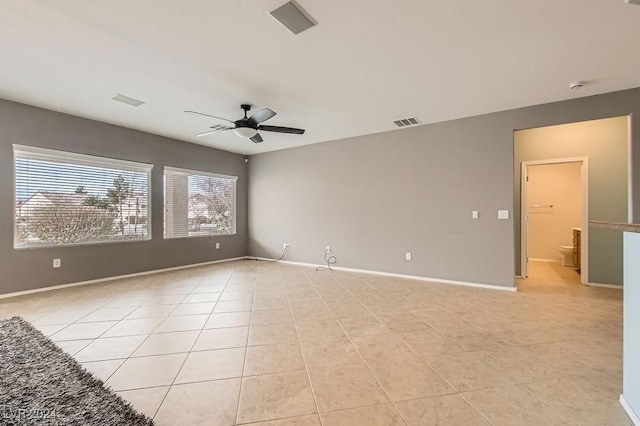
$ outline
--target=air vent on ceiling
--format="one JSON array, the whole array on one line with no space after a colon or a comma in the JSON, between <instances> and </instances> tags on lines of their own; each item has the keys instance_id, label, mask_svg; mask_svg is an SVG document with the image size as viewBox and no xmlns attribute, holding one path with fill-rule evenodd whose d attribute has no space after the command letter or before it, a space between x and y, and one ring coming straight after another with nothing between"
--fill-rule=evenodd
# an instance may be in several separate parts
<instances>
[{"instance_id":1,"label":"air vent on ceiling","mask_svg":"<svg viewBox=\"0 0 640 426\"><path fill-rule=\"evenodd\" d=\"M112 98L113 100L127 104L132 106L137 107L145 103L146 102L133 98L132 98L122 94L118 94Z\"/></svg>"},{"instance_id":2,"label":"air vent on ceiling","mask_svg":"<svg viewBox=\"0 0 640 426\"><path fill-rule=\"evenodd\" d=\"M398 127L402 127L415 125L420 124L420 120L415 117L411 117L405 119L395 120L394 122Z\"/></svg>"},{"instance_id":3,"label":"air vent on ceiling","mask_svg":"<svg viewBox=\"0 0 640 426\"><path fill-rule=\"evenodd\" d=\"M317 23L306 13L302 9L302 8L292 1L290 1L268 13L275 19L291 32L294 34L298 34L303 31L316 25Z\"/></svg>"}]
</instances>

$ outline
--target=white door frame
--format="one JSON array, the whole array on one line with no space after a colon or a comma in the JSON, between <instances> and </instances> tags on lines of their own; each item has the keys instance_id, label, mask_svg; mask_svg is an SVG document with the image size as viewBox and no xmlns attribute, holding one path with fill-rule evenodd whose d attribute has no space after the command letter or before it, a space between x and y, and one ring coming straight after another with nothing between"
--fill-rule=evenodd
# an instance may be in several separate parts
<instances>
[{"instance_id":1,"label":"white door frame","mask_svg":"<svg viewBox=\"0 0 640 426\"><path fill-rule=\"evenodd\" d=\"M527 179L529 166L568 163L581 163L581 178L582 196L581 200L582 210L581 237L581 276L580 280L582 284L587 285L588 281L588 226L589 220L588 215L589 161L589 157L574 157L570 158L550 159L532 161L523 161L521 165L521 277L527 278L528 256L527 249L528 227Z\"/></svg>"}]
</instances>

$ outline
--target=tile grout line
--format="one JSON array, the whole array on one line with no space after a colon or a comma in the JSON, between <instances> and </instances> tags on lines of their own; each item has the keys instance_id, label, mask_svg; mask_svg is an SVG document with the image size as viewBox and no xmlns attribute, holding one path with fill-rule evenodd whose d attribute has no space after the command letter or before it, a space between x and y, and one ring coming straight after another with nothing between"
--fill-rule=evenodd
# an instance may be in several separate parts
<instances>
[{"instance_id":1,"label":"tile grout line","mask_svg":"<svg viewBox=\"0 0 640 426\"><path fill-rule=\"evenodd\" d=\"M356 346L343 328L342 324L338 321L339 325L358 354L367 368L387 397L395 410L406 425L410 424L409 422L398 408L395 401L393 401L387 391L382 385L379 380L362 355ZM366 309L379 321L383 324L385 323L358 297L340 283L339 283L348 293L365 306ZM396 336L406 346L422 361L422 358L408 345L398 336ZM377 292L379 292L379 290L365 280L363 278L363 281ZM395 336L397 334L393 330L389 329L390 333ZM444 382L455 390L447 381ZM437 376L441 377L438 373L434 371ZM394 300L396 304L400 305Z\"/></svg>"},{"instance_id":2,"label":"tile grout line","mask_svg":"<svg viewBox=\"0 0 640 426\"><path fill-rule=\"evenodd\" d=\"M105 386L106 386L114 393L118 391L116 391L111 388L111 386L109 386L108 381L117 373L128 360L132 358L131 355L143 345L153 333L153 330L151 333L147 334L147 336L131 353L128 357L124 358L123 362L118 366L114 372L112 372L108 379L104 381ZM143 306L145 306L144 304L153 297L155 297L156 296L151 296L146 298L145 302L144 302L136 307L132 307L134 308L127 316L131 314L134 311ZM94 342L96 341L103 335L122 321L126 320L126 316L122 319L118 321L111 327L94 340ZM158 326L155 327L154 330L161 325L160 324L171 314L169 313ZM170 386L169 388L163 399L163 402L170 389ZM117 336L113 338L122 337L130 337L128 336ZM106 304L110 303L114 300L111 300L104 305L102 306L106 306ZM174 308L171 312L176 309L179 304L174 307ZM93 362L104 361L106 360L104 360L100 360L96 361ZM156 411L156 414L159 407L160 407L160 405ZM154 415L152 418L155 417L155 412ZM150 305L148 306L152 306L154 305ZM119 359L121 358L117 358L115 359ZM80 353L81 351L77 352ZM143 335L145 334L140 334ZM75 360L75 355L74 358Z\"/></svg>"},{"instance_id":3,"label":"tile grout line","mask_svg":"<svg viewBox=\"0 0 640 426\"><path fill-rule=\"evenodd\" d=\"M127 359L127 360L131 359L133 354L153 335L155 330L163 324L171 315L171 313L175 311L184 301L190 292L188 292L179 303L175 304L175 307L170 311L167 314L157 326L152 329L151 333L149 333L147 337L131 354ZM162 405L168 394L171 389L173 382L168 386L167 391L163 397L160 403L152 416L150 416L153 420ZM187 354L181 367L176 375L177 376L182 368L188 356ZM167 280L164 284L169 284L171 280ZM203 277L197 282L200 282L205 278ZM159 355L149 355L147 357L157 356ZM151 298L147 299L147 303L148 302ZM157 306L164 306L162 305L154 305ZM148 306L154 306L153 304ZM175 376L173 380L175 382ZM140 357L134 357L137 358L142 358ZM161 355L166 355L165 353ZM196 286L197 288L197 283ZM149 387L152 388L154 387Z\"/></svg>"},{"instance_id":4,"label":"tile grout line","mask_svg":"<svg viewBox=\"0 0 640 426\"><path fill-rule=\"evenodd\" d=\"M483 418L490 424L493 425L494 423L484 416L484 414L478 410L475 406L471 405L461 394L458 389L454 386L439 373L425 360L412 348L408 345L407 345L419 358L423 362L442 380L456 392L447 395L457 395L464 399L470 406L472 408ZM393 401L392 403L404 421L408 424L408 421L404 417ZM440 333L439 331L424 321L427 326L428 326L436 331ZM404 342L402 338L399 334L392 331L394 335L397 334L399 339ZM417 398L411 400L418 400L424 398ZM380 319L376 315L376 318ZM403 400L398 402L404 402ZM437 396L442 396L441 394ZM431 397L437 397L433 396Z\"/></svg>"},{"instance_id":5,"label":"tile grout line","mask_svg":"<svg viewBox=\"0 0 640 426\"><path fill-rule=\"evenodd\" d=\"M368 282L360 277L355 276L359 282L365 283L367 287L363 286L351 285L349 280L349 276L347 274L342 280L342 275L336 278L332 276L332 281L336 281L340 286L339 288L347 293L351 296L370 313L375 319L380 320L379 315L383 315L385 306L383 301L376 301L375 297L370 299L368 295L378 294L390 300L392 300L401 307L404 300L405 304L411 304L410 301L411 291L413 291L415 295L422 294L414 289L408 289L407 292L400 292L403 298L403 301L398 302L398 299L394 297L392 286L393 283L380 281L372 284ZM89 298L93 297L101 299L99 305L82 317L69 324L63 324L62 328L55 333L57 333L74 324L89 324L102 321L94 321L87 323L80 323L78 322L97 311L108 306L116 299L125 299L128 297L136 297L136 295L142 293L146 287L144 286L152 286L149 290L162 291L162 288L171 289L168 285L174 277L169 277L170 279L163 281L163 284L155 284L151 281L144 283L136 283L135 291L127 295L123 287L119 286L115 289L117 293L110 296L105 292L108 291L104 288L100 288L98 292L82 292L85 293L82 297L74 298L72 303L80 303L85 298ZM548 298L546 294L543 295L527 293L520 293L499 304L499 307L505 309L505 317L512 318L516 310L525 307L525 308L529 305L523 305L525 302L531 305L527 309L531 310L542 305ZM332 307L333 306L339 303L339 299L333 296L335 296L331 291L334 287L332 282L319 281L317 282L309 280L309 277L312 272L311 269L301 269L302 273L307 275L306 280L314 290L315 294L319 296L325 306L331 311L334 312L329 305L330 302ZM576 303L580 302L576 308L574 314L562 325L575 326L576 322L580 322L580 318L584 318L586 312L593 308L597 299L581 300L578 299L578 295L569 295L574 299ZM606 310L599 313L597 318L600 318L609 325L609 330L617 330L616 321L620 314L620 309L617 309L614 305L616 301L612 299L610 308L609 305L605 306ZM533 395L536 400L540 400L546 407L551 405L541 398L537 396L530 391L523 387L530 383L544 382L546 378L520 383L515 383L515 385L527 392L527 395ZM531 353L526 352L523 345L512 345L511 348L515 348L528 354L541 363L545 365L553 367L554 364L550 364L546 361ZM496 299L497 303L499 298L482 298L480 299L474 299L473 306L491 306L493 299ZM35 298L31 298L18 306L21 311L25 311L30 304L34 306L42 306ZM491 330L484 327L484 322L481 322L479 326L470 319L464 319L464 320L474 326L494 336L496 335ZM547 343L551 345L567 341L566 342L582 341L584 339L576 338L568 338L567 340L566 335L560 340L555 340L552 342L542 342L541 344ZM117 320L113 326L96 338L88 339L93 341L90 344L99 339L106 339L108 338L103 336L108 333L111 329L126 320L126 316L125 319ZM350 337L346 333L342 321L338 320L337 323L351 345L355 348L354 344ZM463 293L465 292L438 292L443 293L443 297L451 297L458 298L462 296L458 293ZM400 335L400 331L396 331L389 329L390 334L396 337L406 345L408 344L405 341ZM56 311L56 309L52 311L42 311L34 321L36 321ZM54 300L57 310L63 311L65 310L61 300ZM467 400L459 391L457 394L476 411L480 411L467 401ZM442 308L446 311L456 315L455 312L449 311L452 307L456 312L457 308L453 305L447 305L448 308ZM561 303L558 301L552 305L554 312L558 310ZM291 306L290 292L285 292L291 313ZM310 384L310 377L308 374L308 366L304 357L304 353L302 353L303 360L307 371L307 376ZM568 375L562 374L559 378L570 377L579 378L579 374ZM222 288L228 292L230 288L226 288L232 278L228 275L227 284ZM552 320L552 314L550 314L544 318L540 318L541 322L543 320L547 321ZM172 316L170 313L161 318L161 323ZM359 350L356 349L357 352L368 368L367 362L362 356ZM186 298L196 290L198 286L197 285L184 297ZM177 304L172 311L173 313L177 307L185 304L184 298L181 303ZM583 353L600 352L598 351L592 351L585 347ZM588 389L594 389L600 392L600 388L595 387L595 385L590 385ZM244 366L246 363L246 348L245 351L245 364L243 364L243 371L242 375L244 378ZM603 337L604 327L602 332L597 333L597 336ZM286 270L278 264L282 274ZM414 312L403 308L406 314ZM342 306L338 305L337 308L339 308L337 312L342 311ZM213 309L208 315L208 319L213 315ZM124 362L132 357L130 356L126 358L121 358ZM156 326L150 334L146 334L148 338L158 326ZM161 407L167 395L165 395L159 407ZM412 352L417 353L414 349L409 346L409 348ZM430 325L420 318L419 318L421 322L425 322L428 327ZM300 337L298 334L298 341L301 348ZM611 340L613 344L616 340L613 336ZM73 339L69 341L73 341L83 340L85 339ZM421 360L424 362L430 367L429 363L425 360ZM378 314L375 314L371 309L375 309ZM214 305L214 308L220 300L218 299ZM143 305L139 305L133 308L137 309ZM576 351L582 347L576 346ZM487 328L491 326L491 324L486 324ZM534 315L533 318L539 317L539 315ZM205 329L202 326L200 333ZM108 300L102 304L103 299ZM190 350L188 354L192 353L194 350ZM463 352L475 352L466 350ZM99 361L87 361L90 362L101 362ZM604 344L609 342L603 341L602 343ZM582 331L584 328L577 328ZM115 337L125 337L123 336L112 336ZM248 347L248 340L245 346ZM189 279L191 277L185 277L185 279ZM392 311L391 315L396 315ZM506 321L513 321L511 320L503 319ZM297 327L296 329L296 335L298 332ZM594 337L595 335L591 334L590 336ZM252 308L250 316L253 312ZM189 330L181 330L185 332ZM158 335L162 333L154 333ZM488 367L495 371L492 367ZM448 383L446 379L444 383ZM415 398L419 400L423 398ZM341 410L333 410L337 412ZM202 282L202 277L199 281ZM148 298L143 304L148 301ZM395 403L391 402L392 403L395 407ZM234 271L230 273L233 275ZM167 388L170 389L172 385ZM314 402L315 400L315 393L314 395ZM317 407L317 400L316 402L316 409ZM372 373L371 369L368 370ZM234 272L240 272L239 270ZM253 297L255 298L255 292ZM380 388L384 391L384 388ZM423 358L418 355L421 359ZM440 375L436 372L438 376Z\"/></svg>"},{"instance_id":6,"label":"tile grout line","mask_svg":"<svg viewBox=\"0 0 640 426\"><path fill-rule=\"evenodd\" d=\"M283 284L285 288L285 295L289 309L292 318L297 339L298 345L305 369L306 376L307 378L314 403L317 416L321 426L324 424L319 408L316 395L313 384L311 380L309 369L299 336L295 318L293 312L286 283L283 278ZM312 287L313 285L309 279L309 283Z\"/></svg>"},{"instance_id":7,"label":"tile grout line","mask_svg":"<svg viewBox=\"0 0 640 426\"><path fill-rule=\"evenodd\" d=\"M464 392L459 391L450 383L435 370L427 361L422 359L422 358L417 352L413 351L424 363L428 365L431 370L456 392L450 395L457 395L460 397L471 407L483 418L490 424L495 424L486 416L466 398L465 399ZM504 377L511 382L513 381L501 374L496 370L483 362L488 368ZM437 333L443 333L433 326L432 326L425 321L422 321L427 325L434 329ZM531 394L535 397L543 403L551 408L553 408L547 403L536 396L536 395ZM494 334L478 326L479 329L487 332L493 336L497 338ZM445 307L444 310L450 313L455 316L458 316L454 312L448 311ZM521 385L516 382L512 383L522 389ZM360 301L361 300L347 289L346 290ZM462 353L478 352L474 351L466 350ZM480 389L476 391L482 391L490 389L495 389L493 388L488 388L484 389ZM371 313L379 320L380 320L372 311ZM473 324L463 319L466 322L473 326ZM396 406L396 410L400 413L401 417L402 415ZM404 342L399 335L395 336L401 339ZM525 389L522 390L532 394ZM399 333L392 332L394 335ZM468 348L463 347L464 350ZM421 399L420 397L416 399ZM395 403L391 402L394 404L395 408ZM545 361L539 360L543 362Z\"/></svg>"},{"instance_id":8,"label":"tile grout line","mask_svg":"<svg viewBox=\"0 0 640 426\"><path fill-rule=\"evenodd\" d=\"M389 402L393 407L395 411L400 417L405 424L408 425L408 422L400 412L386 389L382 385L378 378L371 369L366 361L363 356L353 342L340 322L338 320L338 323L341 328L347 339L354 348L356 352L367 369L371 375L375 380L377 384L387 398ZM373 404L376 405L381 405L379 404Z\"/></svg>"},{"instance_id":9,"label":"tile grout line","mask_svg":"<svg viewBox=\"0 0 640 426\"><path fill-rule=\"evenodd\" d=\"M387 398L389 402L393 407L395 411L400 417L405 424L408 425L408 423L404 417L397 408L395 404L392 400L388 393L382 385L377 377L373 372L360 352L338 319L336 321L347 339L354 349L369 372L376 382L379 388L384 394ZM332 277L341 288L348 292L351 296L355 297L358 302L362 304L362 302L356 297L337 280L335 280L335 277ZM316 287L312 284L315 290L321 298L329 310L331 309L327 304L318 291ZM371 310L365 305L363 304L368 311L375 316ZM380 404L374 404L370 406L382 405ZM365 408L363 407L355 407L358 408Z\"/></svg>"},{"instance_id":10,"label":"tile grout line","mask_svg":"<svg viewBox=\"0 0 640 426\"><path fill-rule=\"evenodd\" d=\"M171 310L165 317L159 317L160 323L155 327L154 327L150 333L143 333L131 335L107 337L106 338L128 337L132 336L147 335L147 338L133 351L131 355L125 358L115 358L106 360L114 360L122 359L123 361L121 364L109 377L110 379L122 366L126 361L132 358L147 358L162 355L172 355L186 352L174 352L165 354L153 355L146 355L134 357L131 356L150 337L155 334L162 334L171 333L173 332L153 333L160 325L165 320L170 317L170 313L174 311L181 304L176 304L173 310ZM135 388L123 390L126 391L146 389L150 389L158 387L167 386L167 385L162 385L160 386L151 386L139 388ZM153 417L157 414L157 412L164 401L172 385L168 385L167 394L166 392L162 401L156 410ZM136 307L134 310L140 307L147 306L143 304L151 298L156 296L151 296L144 302ZM184 330L178 332L185 332L194 331L196 330ZM147 305L150 306L170 306L168 305ZM138 319L157 319L155 318L135 318ZM100 362L105 360L100 360L98 361L89 361L92 362ZM125 318L120 321L128 320ZM203 278L198 282L202 282ZM191 353L190 350L187 354ZM169 282L168 280L165 284Z\"/></svg>"},{"instance_id":11,"label":"tile grout line","mask_svg":"<svg viewBox=\"0 0 640 426\"><path fill-rule=\"evenodd\" d=\"M235 423L238 424L239 423L240 409L241 402L243 393L242 393L244 386L244 373L246 365L248 352L250 334L251 332L251 320L253 316L253 304L255 295L257 271L253 279L253 286L251 304L251 309L249 315L249 323L247 329L247 333L244 350L244 359L242 365L242 369L240 377L240 384L238 392L238 401L236 405L236 410Z\"/></svg>"},{"instance_id":12,"label":"tile grout line","mask_svg":"<svg viewBox=\"0 0 640 426\"><path fill-rule=\"evenodd\" d=\"M70 326L73 325L78 324L77 320L78 321L82 319L100 309L105 305L102 305L101 305L82 316L76 320L72 322L67 324L61 329L57 331L50 336L45 336L47 337L51 340L53 341L52 337L56 334L64 330ZM63 309L59 309L51 312L50 313L56 313L60 311L64 311ZM33 327L37 329L37 325L35 325L31 322L29 322ZM49 314L49 313L44 315L40 318L45 318L43 317ZM61 325L59 324L48 324L51 325ZM68 311L73 313L73 310ZM108 303L110 302L106 302L105 304ZM40 324L43 325L47 325L45 324ZM75 339L78 340L82 340L80 339ZM107 329L105 332L108 331Z\"/></svg>"},{"instance_id":13,"label":"tile grout line","mask_svg":"<svg viewBox=\"0 0 640 426\"><path fill-rule=\"evenodd\" d=\"M454 394L459 394L458 390L429 364L425 359L410 346L404 342L399 332L389 329L389 333L397 338L415 354L421 362L425 364L430 370L453 390L454 390ZM387 392L381 384L358 349L346 332L338 319L338 323L360 357L387 396L396 411L407 425L408 423L407 419L403 416L401 412L397 407L396 403L390 397ZM339 283L348 293L365 306L365 307L377 320L386 325L374 312L370 310L368 306L361 301L360 298L340 283ZM380 291L369 283L366 283L370 286L378 293ZM421 321L428 327L433 328L427 323L419 318L417 319ZM395 303L401 308L406 311L401 305L394 300ZM428 398L438 397L443 395L434 395ZM415 398L407 400L418 400L424 398ZM453 394L445 394L449 396ZM404 402L404 400L396 402Z\"/></svg>"},{"instance_id":14,"label":"tile grout line","mask_svg":"<svg viewBox=\"0 0 640 426\"><path fill-rule=\"evenodd\" d=\"M463 399L466 404L467 404L474 410L484 419L491 425L492 425L496 424L486 415L478 408L467 399L463 394L464 393L457 393L458 396Z\"/></svg>"},{"instance_id":15,"label":"tile grout line","mask_svg":"<svg viewBox=\"0 0 640 426\"><path fill-rule=\"evenodd\" d=\"M191 346L191 348L185 357L181 365L172 381L167 390L167 392L158 406L152 418L152 419L156 419L155 418L162 407L162 406L166 400L167 397L174 385L176 380L185 364L193 348L201 334L204 329L204 325L205 326L212 313L210 313L207 319L200 330L198 334L198 335ZM224 292L224 290L228 284L230 279L233 274L233 272L232 272L228 279L223 290ZM203 281L205 279L206 275L206 273L199 282L199 283ZM212 310L213 313L213 311L217 305L217 301ZM174 310L177 309L178 304ZM163 323L161 323L158 327L162 324Z\"/></svg>"}]
</instances>

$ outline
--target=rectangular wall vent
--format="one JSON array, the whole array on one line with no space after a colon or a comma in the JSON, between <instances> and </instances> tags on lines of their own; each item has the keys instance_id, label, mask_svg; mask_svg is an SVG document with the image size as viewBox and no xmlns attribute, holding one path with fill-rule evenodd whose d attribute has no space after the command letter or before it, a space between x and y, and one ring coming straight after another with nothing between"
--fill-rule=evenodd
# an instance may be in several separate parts
<instances>
[{"instance_id":1,"label":"rectangular wall vent","mask_svg":"<svg viewBox=\"0 0 640 426\"><path fill-rule=\"evenodd\" d=\"M133 98L132 98L122 94L118 94L112 98L113 100L127 104L132 106L137 107L145 103L146 102Z\"/></svg>"},{"instance_id":2,"label":"rectangular wall vent","mask_svg":"<svg viewBox=\"0 0 640 426\"><path fill-rule=\"evenodd\" d=\"M415 117L412 117L403 119L393 121L398 127L402 127L416 125L421 123L420 120Z\"/></svg>"},{"instance_id":3,"label":"rectangular wall vent","mask_svg":"<svg viewBox=\"0 0 640 426\"><path fill-rule=\"evenodd\" d=\"M303 11L301 7L291 1L290 1L270 12L270 15L280 23L287 29L294 34L298 34L307 29L316 25L317 23L313 21L309 15Z\"/></svg>"}]
</instances>

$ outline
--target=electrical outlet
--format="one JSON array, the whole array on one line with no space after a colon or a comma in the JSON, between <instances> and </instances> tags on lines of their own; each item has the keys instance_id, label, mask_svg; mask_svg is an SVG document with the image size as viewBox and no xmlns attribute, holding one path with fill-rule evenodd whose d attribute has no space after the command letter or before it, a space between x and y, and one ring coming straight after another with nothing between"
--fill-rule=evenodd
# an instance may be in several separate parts
<instances>
[{"instance_id":1,"label":"electrical outlet","mask_svg":"<svg viewBox=\"0 0 640 426\"><path fill-rule=\"evenodd\" d=\"M408 261L412 260L412 253L410 252L406 252L405 257L406 260Z\"/></svg>"},{"instance_id":2,"label":"electrical outlet","mask_svg":"<svg viewBox=\"0 0 640 426\"><path fill-rule=\"evenodd\" d=\"M58 259L53 259L53 268L60 268L61 266L61 259L57 258Z\"/></svg>"},{"instance_id":3,"label":"electrical outlet","mask_svg":"<svg viewBox=\"0 0 640 426\"><path fill-rule=\"evenodd\" d=\"M473 210L475 211L472 211L472 218L474 219L478 219L479 217L479 212L477 210Z\"/></svg>"},{"instance_id":4,"label":"electrical outlet","mask_svg":"<svg viewBox=\"0 0 640 426\"><path fill-rule=\"evenodd\" d=\"M216 249L220 249L220 243L216 243L215 246Z\"/></svg>"},{"instance_id":5,"label":"electrical outlet","mask_svg":"<svg viewBox=\"0 0 640 426\"><path fill-rule=\"evenodd\" d=\"M284 242L283 245L283 249L286 249L290 247L290 244L286 242Z\"/></svg>"},{"instance_id":6,"label":"electrical outlet","mask_svg":"<svg viewBox=\"0 0 640 426\"><path fill-rule=\"evenodd\" d=\"M330 246L326 246L326 250L327 252L331 252L331 247Z\"/></svg>"},{"instance_id":7,"label":"electrical outlet","mask_svg":"<svg viewBox=\"0 0 640 426\"><path fill-rule=\"evenodd\" d=\"M498 210L498 219L503 219L501 220L508 219L509 219L509 210Z\"/></svg>"}]
</instances>

